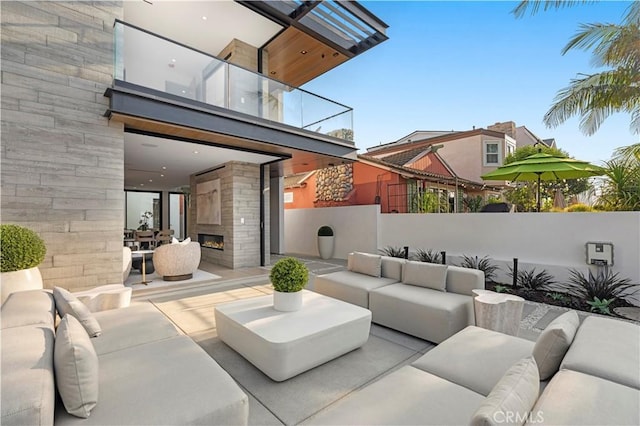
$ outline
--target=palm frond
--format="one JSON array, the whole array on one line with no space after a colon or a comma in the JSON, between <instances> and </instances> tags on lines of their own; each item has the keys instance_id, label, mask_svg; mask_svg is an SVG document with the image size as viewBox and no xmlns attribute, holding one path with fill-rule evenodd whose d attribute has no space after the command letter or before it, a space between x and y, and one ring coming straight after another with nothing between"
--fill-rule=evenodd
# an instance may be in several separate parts
<instances>
[{"instance_id":1,"label":"palm frond","mask_svg":"<svg viewBox=\"0 0 640 426\"><path fill-rule=\"evenodd\" d=\"M635 159L635 161L640 161L640 142L632 145L623 147L617 148L614 153L615 158L620 159L627 159L631 160ZM640 113L636 119L640 120Z\"/></svg>"},{"instance_id":2,"label":"palm frond","mask_svg":"<svg viewBox=\"0 0 640 426\"><path fill-rule=\"evenodd\" d=\"M637 70L621 68L587 76L571 80L570 85L560 90L554 99L554 103L545 115L543 121L549 127L556 127L576 115L580 115L581 119L580 130L587 135L594 134L606 118L615 112L625 112L633 114L640 114L640 88L635 80L637 76ZM632 121L631 130L638 134L640 130Z\"/></svg>"},{"instance_id":3,"label":"palm frond","mask_svg":"<svg viewBox=\"0 0 640 426\"><path fill-rule=\"evenodd\" d=\"M511 12L518 18L523 17L529 10L531 15L536 14L540 9L542 7L544 11L551 9L558 9L566 7L571 7L578 4L583 4L594 3L598 0L522 0Z\"/></svg>"},{"instance_id":4,"label":"palm frond","mask_svg":"<svg viewBox=\"0 0 640 426\"><path fill-rule=\"evenodd\" d=\"M589 24L581 24L578 31L569 41L562 50L563 55L573 49L588 50L593 50L592 63L595 67L606 66L620 67L625 66L636 66L639 62L638 47L640 43L640 28L636 25L623 25L596 23Z\"/></svg>"}]
</instances>

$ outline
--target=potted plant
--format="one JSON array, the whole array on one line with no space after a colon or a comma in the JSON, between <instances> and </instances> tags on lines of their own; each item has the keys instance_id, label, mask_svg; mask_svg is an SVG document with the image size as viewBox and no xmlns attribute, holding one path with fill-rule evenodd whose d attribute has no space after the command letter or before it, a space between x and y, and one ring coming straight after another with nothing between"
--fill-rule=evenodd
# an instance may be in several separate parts
<instances>
[{"instance_id":1,"label":"potted plant","mask_svg":"<svg viewBox=\"0 0 640 426\"><path fill-rule=\"evenodd\" d=\"M40 236L30 229L17 225L3 223L0 227L0 267L1 283L0 287L1 299L0 304L4 302L9 295L14 292L43 288L42 277L37 266L44 260L46 249L44 242Z\"/></svg>"},{"instance_id":2,"label":"potted plant","mask_svg":"<svg viewBox=\"0 0 640 426\"><path fill-rule=\"evenodd\" d=\"M317 241L319 254L322 259L329 259L333 257L334 245L334 234L333 230L330 226L324 225L319 228L317 233L318 239Z\"/></svg>"},{"instance_id":3,"label":"potted plant","mask_svg":"<svg viewBox=\"0 0 640 426\"><path fill-rule=\"evenodd\" d=\"M141 213L141 218L139 222L139 225L138 230L143 231L145 231L149 229L149 220L153 217L153 213L151 211L147 211L142 214Z\"/></svg>"},{"instance_id":4,"label":"potted plant","mask_svg":"<svg viewBox=\"0 0 640 426\"><path fill-rule=\"evenodd\" d=\"M308 270L302 262L292 257L287 257L276 262L273 266L270 273L270 279L274 289L274 309L281 311L295 311L301 308L302 304L302 290L308 281Z\"/></svg>"}]
</instances>

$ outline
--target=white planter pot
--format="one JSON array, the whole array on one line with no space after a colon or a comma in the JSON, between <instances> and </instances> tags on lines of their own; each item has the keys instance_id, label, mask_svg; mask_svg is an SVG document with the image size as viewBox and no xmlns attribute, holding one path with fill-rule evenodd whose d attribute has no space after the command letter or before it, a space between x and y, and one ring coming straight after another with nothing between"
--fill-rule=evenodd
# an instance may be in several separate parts
<instances>
[{"instance_id":1,"label":"white planter pot","mask_svg":"<svg viewBox=\"0 0 640 426\"><path fill-rule=\"evenodd\" d=\"M0 303L4 303L10 294L15 292L39 289L43 289L43 283L41 274L37 266L32 268L23 270L8 272L4 272L0 274L0 295L1 299Z\"/></svg>"},{"instance_id":2,"label":"white planter pot","mask_svg":"<svg viewBox=\"0 0 640 426\"><path fill-rule=\"evenodd\" d=\"M273 295L274 301L274 309L278 311L286 312L290 312L299 310L302 306L302 291L294 292L282 292L274 291Z\"/></svg>"},{"instance_id":3,"label":"white planter pot","mask_svg":"<svg viewBox=\"0 0 640 426\"><path fill-rule=\"evenodd\" d=\"M334 236L318 236L318 248L319 254L322 259L329 259L333 257L334 245Z\"/></svg>"}]
</instances>

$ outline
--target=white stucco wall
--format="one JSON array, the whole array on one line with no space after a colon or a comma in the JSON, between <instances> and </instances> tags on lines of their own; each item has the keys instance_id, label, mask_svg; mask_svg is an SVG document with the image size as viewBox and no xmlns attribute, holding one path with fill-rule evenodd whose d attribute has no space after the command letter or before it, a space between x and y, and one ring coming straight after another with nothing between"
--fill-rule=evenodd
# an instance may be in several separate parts
<instances>
[{"instance_id":1,"label":"white stucco wall","mask_svg":"<svg viewBox=\"0 0 640 426\"><path fill-rule=\"evenodd\" d=\"M380 206L376 205L301 209L284 210L284 219L285 252L313 256L318 256L317 243L317 231L320 226L328 225L333 228L335 237L334 258L341 259L346 259L348 254L353 251L359 251L373 253L377 252L378 223L380 216Z\"/></svg>"},{"instance_id":2,"label":"white stucco wall","mask_svg":"<svg viewBox=\"0 0 640 426\"><path fill-rule=\"evenodd\" d=\"M378 206L356 206L350 207L285 210L285 252L317 256L315 232L321 225L328 224L333 227L336 235L335 258L345 259L350 251L362 251L374 253L387 246L410 247L410 252L420 249L432 249L438 251L446 251L448 264L459 264L462 255L483 257L490 256L501 269L496 280L507 283L511 281L506 273L516 257L519 261L519 270L544 269L559 281L565 281L569 275L569 268L587 272L585 243L590 242L611 242L614 246L614 270L622 278L629 278L636 284L640 283L640 212L580 213L516 213L418 214L380 214ZM640 294L635 294L634 303L640 303Z\"/></svg>"}]
</instances>

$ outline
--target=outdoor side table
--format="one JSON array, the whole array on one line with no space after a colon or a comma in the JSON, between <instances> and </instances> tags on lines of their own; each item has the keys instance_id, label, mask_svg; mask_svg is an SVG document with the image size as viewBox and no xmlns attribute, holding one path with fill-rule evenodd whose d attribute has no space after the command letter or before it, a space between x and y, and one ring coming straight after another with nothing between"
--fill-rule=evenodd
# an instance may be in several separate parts
<instances>
[{"instance_id":1,"label":"outdoor side table","mask_svg":"<svg viewBox=\"0 0 640 426\"><path fill-rule=\"evenodd\" d=\"M499 293L487 290L472 290L475 295L474 300L474 306L476 326L514 336L518 335L524 304L524 298L504 293Z\"/></svg>"},{"instance_id":2,"label":"outdoor side table","mask_svg":"<svg viewBox=\"0 0 640 426\"><path fill-rule=\"evenodd\" d=\"M147 284L153 281L151 280L147 281L146 278L146 262L145 255L148 254L153 254L153 250L133 250L132 253L132 258L137 258L141 257L142 259L141 269L142 275L142 281L133 284L142 284L149 285Z\"/></svg>"},{"instance_id":3,"label":"outdoor side table","mask_svg":"<svg viewBox=\"0 0 640 426\"><path fill-rule=\"evenodd\" d=\"M273 296L269 295L226 303L215 307L215 318L218 335L222 341L228 345L274 381L283 381L356 349L365 344L368 340L371 321L371 312L367 309L309 291L303 290L303 304L300 310L292 312L276 311L273 307Z\"/></svg>"}]
</instances>

